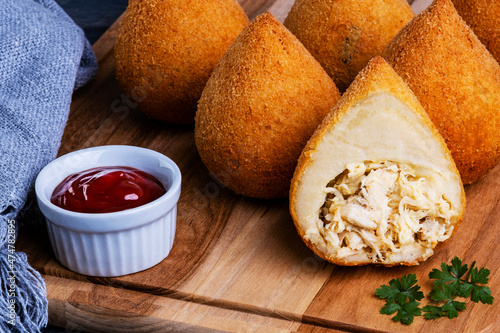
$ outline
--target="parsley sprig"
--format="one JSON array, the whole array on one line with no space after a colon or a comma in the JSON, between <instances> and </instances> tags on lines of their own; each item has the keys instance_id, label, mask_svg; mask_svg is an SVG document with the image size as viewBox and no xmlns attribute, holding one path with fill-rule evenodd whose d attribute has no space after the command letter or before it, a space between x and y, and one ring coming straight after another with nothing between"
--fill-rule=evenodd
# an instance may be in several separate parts
<instances>
[{"instance_id":1,"label":"parsley sprig","mask_svg":"<svg viewBox=\"0 0 500 333\"><path fill-rule=\"evenodd\" d=\"M417 285L417 278L415 274L411 274L405 275L400 279L399 278L390 280L389 286L383 285L376 290L375 294L381 298L386 300L386 304L380 311L380 313L390 315L397 312L397 315L393 317L394 322L400 321L404 324L408 325L412 323L415 316L421 316L421 311L419 301L424 298L424 294L420 290L420 286Z\"/></svg>"},{"instance_id":2,"label":"parsley sprig","mask_svg":"<svg viewBox=\"0 0 500 333\"><path fill-rule=\"evenodd\" d=\"M445 262L441 264L441 270L433 269L429 274L429 279L435 279L433 290L428 294L433 301L444 302L443 306L428 305L423 308L425 319L433 319L444 316L450 318L454 318L458 316L458 312L466 309L466 303L454 300L457 297L470 298L475 303L481 302L485 304L492 304L494 299L491 291L489 287L480 285L481 284L487 284L490 271L484 268L478 270L475 266L474 261L469 269L467 264L462 265L461 260L456 256L448 266Z\"/></svg>"},{"instance_id":3,"label":"parsley sprig","mask_svg":"<svg viewBox=\"0 0 500 333\"><path fill-rule=\"evenodd\" d=\"M421 291L415 274L409 274L402 277L390 280L389 285L383 285L375 291L375 295L387 301L379 313L390 315L397 313L392 319L407 325L411 324L415 316L421 316L423 310L425 319L435 319L441 317L456 318L459 312L466 309L466 303L456 300L457 297L468 298L477 303L492 304L494 299L490 288L483 285L488 283L489 270L485 268L476 269L474 261L469 269L467 264L462 265L460 258L455 257L449 265L442 263L441 270L433 269L429 274L429 278L435 280L432 290L429 294L430 299L439 305L426 305L421 310L419 301L423 299L425 295Z\"/></svg>"}]
</instances>

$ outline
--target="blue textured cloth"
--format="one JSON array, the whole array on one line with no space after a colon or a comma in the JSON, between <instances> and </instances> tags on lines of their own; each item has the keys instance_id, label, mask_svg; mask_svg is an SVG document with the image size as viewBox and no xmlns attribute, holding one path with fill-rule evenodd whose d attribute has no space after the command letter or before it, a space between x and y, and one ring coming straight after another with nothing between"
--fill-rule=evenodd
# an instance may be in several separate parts
<instances>
[{"instance_id":1,"label":"blue textured cloth","mask_svg":"<svg viewBox=\"0 0 500 333\"><path fill-rule=\"evenodd\" d=\"M56 156L67 119L73 91L87 82L97 72L97 63L92 49L83 32L59 6L54 0L0 0L0 273L1 277L0 304L0 332L18 331L23 332L37 332L47 324L47 300L44 282L39 273L28 265L26 255L15 251L15 240L17 233L18 215L26 203L28 194L39 171Z\"/></svg>"}]
</instances>

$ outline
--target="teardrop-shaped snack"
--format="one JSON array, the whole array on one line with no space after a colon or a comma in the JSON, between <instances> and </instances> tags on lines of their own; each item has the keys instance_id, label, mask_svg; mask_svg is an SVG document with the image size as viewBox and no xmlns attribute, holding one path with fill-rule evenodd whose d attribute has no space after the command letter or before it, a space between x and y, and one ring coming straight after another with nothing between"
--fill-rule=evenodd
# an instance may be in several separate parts
<instances>
[{"instance_id":1,"label":"teardrop-shaped snack","mask_svg":"<svg viewBox=\"0 0 500 333\"><path fill-rule=\"evenodd\" d=\"M406 0L296 0L285 20L284 24L304 45L320 63L331 77L341 92L345 91L360 70L364 68L370 59L381 54L385 47L404 25L414 17L414 13Z\"/></svg>"},{"instance_id":2,"label":"teardrop-shaped snack","mask_svg":"<svg viewBox=\"0 0 500 333\"><path fill-rule=\"evenodd\" d=\"M479 39L486 47L497 61L500 62L500 2L493 0L452 0L456 10L474 32Z\"/></svg>"},{"instance_id":3,"label":"teardrop-shaped snack","mask_svg":"<svg viewBox=\"0 0 500 333\"><path fill-rule=\"evenodd\" d=\"M465 206L465 195L459 174L446 144L407 85L381 57L376 57L362 70L331 112L314 133L301 154L291 183L290 198L290 212L299 234L307 245L317 254L330 262L341 265L381 264L386 266L401 265L415 265L431 256L437 246L449 239L456 230L463 217Z\"/></svg>"},{"instance_id":4,"label":"teardrop-shaped snack","mask_svg":"<svg viewBox=\"0 0 500 333\"><path fill-rule=\"evenodd\" d=\"M270 13L264 13L255 18L239 36L218 63L204 90L198 106L195 125L195 142L200 155L207 168L224 184L235 192L246 196L262 198L287 197L291 178L302 148L324 117L339 99L340 95L333 81L299 41Z\"/></svg>"},{"instance_id":5,"label":"teardrop-shaped snack","mask_svg":"<svg viewBox=\"0 0 500 333\"><path fill-rule=\"evenodd\" d=\"M248 19L244 11L236 0L179 1L175 0L143 0L141 1L130 1L118 31L115 46L116 75L123 92L149 117L169 123L182 124L193 124L198 100L213 69L220 58L248 23Z\"/></svg>"},{"instance_id":6,"label":"teardrop-shaped snack","mask_svg":"<svg viewBox=\"0 0 500 333\"><path fill-rule=\"evenodd\" d=\"M383 56L410 87L447 143L460 173L464 184L475 182L496 165L500 159L500 66L458 14L450 0L435 0L430 6L404 27L383 52Z\"/></svg>"}]
</instances>

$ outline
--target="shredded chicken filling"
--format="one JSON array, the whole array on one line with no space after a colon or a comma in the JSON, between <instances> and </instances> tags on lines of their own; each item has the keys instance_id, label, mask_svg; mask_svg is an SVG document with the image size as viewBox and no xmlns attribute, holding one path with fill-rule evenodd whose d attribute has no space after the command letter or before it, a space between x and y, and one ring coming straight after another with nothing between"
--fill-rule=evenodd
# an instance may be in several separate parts
<instances>
[{"instance_id":1,"label":"shredded chicken filling","mask_svg":"<svg viewBox=\"0 0 500 333\"><path fill-rule=\"evenodd\" d=\"M454 226L449 222L454 213L450 204L438 189L433 189L426 177L418 177L410 165L390 162L367 162L347 165L346 170L327 185L325 205L320 210L319 230L326 242L336 250L338 257L346 257L364 252L372 262L382 262L394 254L402 251L409 246L420 246L433 249L436 244L450 238Z\"/></svg>"}]
</instances>

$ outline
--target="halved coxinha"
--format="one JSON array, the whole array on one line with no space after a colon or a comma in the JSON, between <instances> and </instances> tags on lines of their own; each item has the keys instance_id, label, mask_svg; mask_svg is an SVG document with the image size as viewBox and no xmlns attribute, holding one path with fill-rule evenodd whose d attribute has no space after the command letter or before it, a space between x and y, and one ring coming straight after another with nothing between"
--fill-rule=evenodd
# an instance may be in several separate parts
<instances>
[{"instance_id":1,"label":"halved coxinha","mask_svg":"<svg viewBox=\"0 0 500 333\"><path fill-rule=\"evenodd\" d=\"M389 266L398 265L415 265L431 256L435 248L453 235L462 219L465 208L465 194L460 176L445 142L412 92L403 81L381 57L376 57L361 71L352 84L310 139L300 157L291 183L290 198L290 211L299 234L307 245L319 256L335 264L346 265L376 264Z\"/></svg>"}]
</instances>

